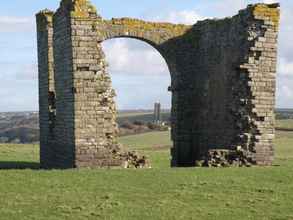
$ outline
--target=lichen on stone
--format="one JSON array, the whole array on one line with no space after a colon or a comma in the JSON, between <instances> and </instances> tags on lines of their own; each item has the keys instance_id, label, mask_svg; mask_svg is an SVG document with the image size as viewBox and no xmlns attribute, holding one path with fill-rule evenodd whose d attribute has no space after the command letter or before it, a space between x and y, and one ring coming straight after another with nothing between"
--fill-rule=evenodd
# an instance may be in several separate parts
<instances>
[{"instance_id":1,"label":"lichen on stone","mask_svg":"<svg viewBox=\"0 0 293 220\"><path fill-rule=\"evenodd\" d=\"M276 7L271 7L273 6L269 4L258 4L253 7L253 15L257 18L264 19L262 20L268 19L273 22L274 26L278 27L279 26L280 14L279 5L277 4L272 4Z\"/></svg>"}]
</instances>

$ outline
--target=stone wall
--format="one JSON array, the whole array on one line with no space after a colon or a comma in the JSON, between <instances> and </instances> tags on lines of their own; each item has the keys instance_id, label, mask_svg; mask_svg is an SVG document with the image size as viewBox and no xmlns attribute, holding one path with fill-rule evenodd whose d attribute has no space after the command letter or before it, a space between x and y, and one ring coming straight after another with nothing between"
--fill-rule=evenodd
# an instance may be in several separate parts
<instances>
[{"instance_id":1,"label":"stone wall","mask_svg":"<svg viewBox=\"0 0 293 220\"><path fill-rule=\"evenodd\" d=\"M50 100L49 94L55 93L54 76L54 69L53 46L53 12L46 10L44 10L37 14L37 28L38 34L37 38L39 47L38 48L38 59L39 63L38 67L39 71L39 102L40 116L39 114L40 122L40 145L42 146L40 150L41 158L41 164L45 167L50 166L49 164L53 159L53 155L54 153L51 147L54 139L52 132L53 125L52 116L52 104Z\"/></svg>"},{"instance_id":2,"label":"stone wall","mask_svg":"<svg viewBox=\"0 0 293 220\"><path fill-rule=\"evenodd\" d=\"M165 59L170 71L172 99L172 138L174 145L171 151L172 159L171 166L194 166L197 160L204 158L210 149L219 149L234 150L240 147L246 151L253 163L261 165L270 165L273 159L275 81L279 11L277 4L267 5L263 4L251 5L232 18L202 21L192 26L149 22L128 18L105 20L98 15L95 8L87 0L63 0L55 14L42 11L37 15L38 29L40 91L41 162L44 167L98 167L121 166L122 162L117 155L121 150L117 142L116 108L114 101L115 92L112 88L110 77L106 70L105 56L100 44L107 39L122 37L139 39L148 43L158 50ZM53 102L46 101L52 92L56 95ZM52 69L53 59L49 58L53 52L54 47L54 78ZM54 29L53 48L51 41L52 35ZM48 22L53 15L53 22ZM49 136L53 140L47 142Z\"/></svg>"},{"instance_id":3,"label":"stone wall","mask_svg":"<svg viewBox=\"0 0 293 220\"><path fill-rule=\"evenodd\" d=\"M181 37L181 42L185 38L192 38L195 42L189 50L191 62L186 62L178 57L177 68L180 64L180 69L188 68L184 75L186 81L179 84L173 88L173 94L177 100L175 131L173 131L174 148L172 153L174 166L182 165L186 166L193 165L195 160L199 160L207 154L209 149L229 149L233 150L239 147L249 152L252 162L261 165L271 165L273 158L274 118L275 82L277 47L277 36L279 11L276 5L267 5L261 4L250 6L233 17L220 20L208 20L200 22L193 26L190 32ZM257 14L260 10L262 15Z\"/></svg>"},{"instance_id":4,"label":"stone wall","mask_svg":"<svg viewBox=\"0 0 293 220\"><path fill-rule=\"evenodd\" d=\"M98 35L94 25L97 19L97 14L93 11L86 20L78 16L72 18L71 23L73 50L73 69L75 105L74 119L75 125L76 166L81 167L86 166L97 167L120 166L121 162L120 158L115 158L114 152L120 151L117 139L118 127L116 123L116 106L114 102L115 92L112 88L111 79L106 69L106 65L105 56L100 45Z\"/></svg>"}]
</instances>

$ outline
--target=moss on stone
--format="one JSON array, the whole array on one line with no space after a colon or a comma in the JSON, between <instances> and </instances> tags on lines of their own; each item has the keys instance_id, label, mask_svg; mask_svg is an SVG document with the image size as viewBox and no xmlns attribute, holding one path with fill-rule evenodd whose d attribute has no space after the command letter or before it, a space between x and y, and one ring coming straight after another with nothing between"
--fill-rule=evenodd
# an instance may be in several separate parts
<instances>
[{"instance_id":1,"label":"moss on stone","mask_svg":"<svg viewBox=\"0 0 293 220\"><path fill-rule=\"evenodd\" d=\"M71 0L69 3L67 0L66 4L70 4L71 6L71 13L70 13L72 17L82 18L86 18L90 16L92 14L97 14L97 10L96 9L90 2L91 1L85 0Z\"/></svg>"},{"instance_id":2,"label":"moss on stone","mask_svg":"<svg viewBox=\"0 0 293 220\"><path fill-rule=\"evenodd\" d=\"M265 4L257 4L253 9L253 14L255 17L259 17L268 18L273 22L274 26L278 27L279 25L280 15L280 11L278 7L274 8L269 5Z\"/></svg>"}]
</instances>

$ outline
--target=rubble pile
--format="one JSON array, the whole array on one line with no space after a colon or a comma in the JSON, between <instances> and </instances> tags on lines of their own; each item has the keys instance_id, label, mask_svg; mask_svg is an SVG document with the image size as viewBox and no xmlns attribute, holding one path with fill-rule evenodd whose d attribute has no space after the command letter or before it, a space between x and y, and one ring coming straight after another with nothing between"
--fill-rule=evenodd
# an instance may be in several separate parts
<instances>
[{"instance_id":1,"label":"rubble pile","mask_svg":"<svg viewBox=\"0 0 293 220\"><path fill-rule=\"evenodd\" d=\"M135 152L128 152L126 155L126 159L125 161L124 168L151 168L150 165L149 161L146 156L141 156L139 155Z\"/></svg>"},{"instance_id":2,"label":"rubble pile","mask_svg":"<svg viewBox=\"0 0 293 220\"><path fill-rule=\"evenodd\" d=\"M137 153L138 152L132 151L119 151L113 150L113 155L115 155L115 158L120 159L118 160L122 161L122 166L127 169L128 168L151 168L150 163L150 162L146 156L142 156Z\"/></svg>"},{"instance_id":3,"label":"rubble pile","mask_svg":"<svg viewBox=\"0 0 293 220\"><path fill-rule=\"evenodd\" d=\"M209 150L206 157L201 161L197 161L197 166L208 167L250 167L253 165L252 158L250 153L242 149L239 148L235 150L217 149L213 149Z\"/></svg>"}]
</instances>

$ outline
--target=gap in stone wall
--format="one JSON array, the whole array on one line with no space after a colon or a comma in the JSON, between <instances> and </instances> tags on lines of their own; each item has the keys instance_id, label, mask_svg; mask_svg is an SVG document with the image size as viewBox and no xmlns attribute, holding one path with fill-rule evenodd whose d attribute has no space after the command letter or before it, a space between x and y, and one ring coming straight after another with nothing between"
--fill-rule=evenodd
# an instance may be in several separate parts
<instances>
[{"instance_id":1,"label":"gap in stone wall","mask_svg":"<svg viewBox=\"0 0 293 220\"><path fill-rule=\"evenodd\" d=\"M105 53L108 64L108 71L111 75L113 87L117 93L116 102L118 110L141 109L153 109L154 103L159 101L161 104L163 109L171 109L171 93L167 90L171 83L171 79L167 64L161 54L154 48L148 44L140 40L124 38L120 38L118 39L111 39L102 43L103 49Z\"/></svg>"}]
</instances>

